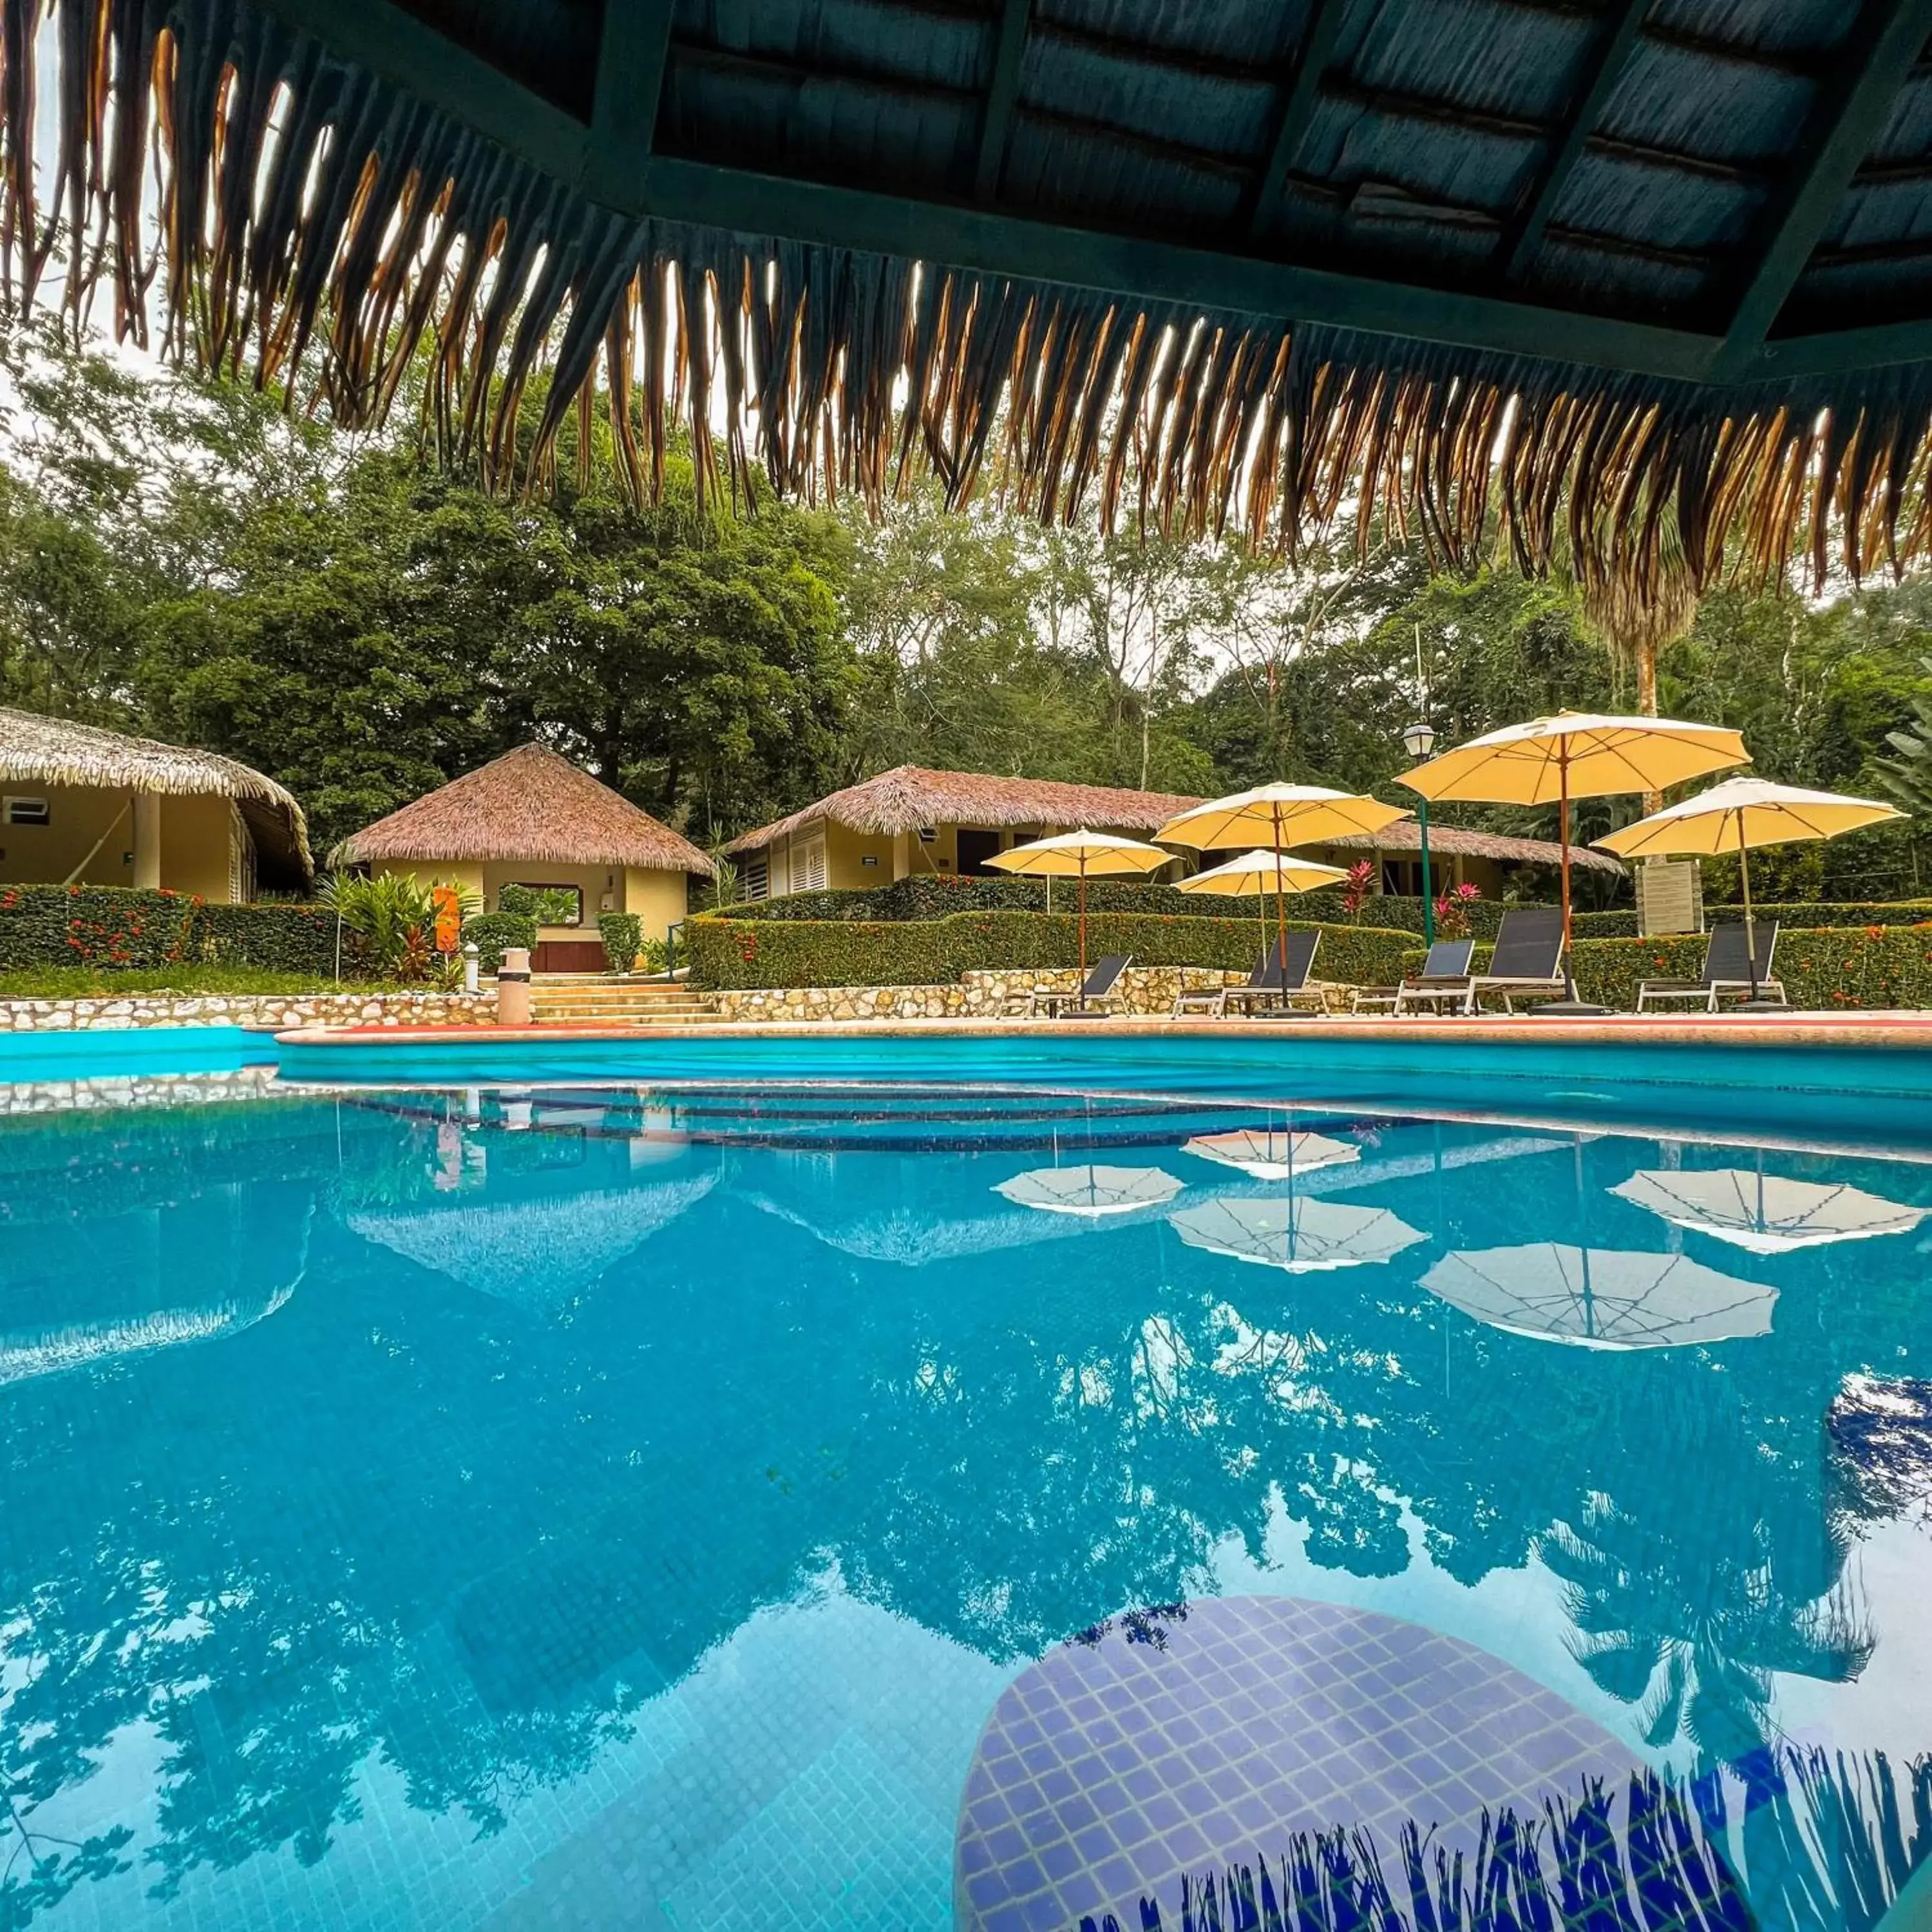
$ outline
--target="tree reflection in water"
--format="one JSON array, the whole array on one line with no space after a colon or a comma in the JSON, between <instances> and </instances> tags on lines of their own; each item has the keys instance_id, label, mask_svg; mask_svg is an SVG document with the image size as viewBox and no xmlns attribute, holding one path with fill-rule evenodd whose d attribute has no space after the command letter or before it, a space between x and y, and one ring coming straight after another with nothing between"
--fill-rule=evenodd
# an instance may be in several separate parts
<instances>
[{"instance_id":1,"label":"tree reflection in water","mask_svg":"<svg viewBox=\"0 0 1932 1932\"><path fill-rule=\"evenodd\" d=\"M1267 1562L1271 1522L1294 1524L1310 1562L1373 1582L1426 1562L1462 1586L1538 1559L1559 1579L1580 1662L1654 1746L1678 1742L1700 1763L1745 1759L1775 1736L1779 1677L1856 1678L1870 1652L1846 1566L1862 1526L1894 1512L1884 1485L1847 1481L1826 1421L1847 1376L1932 1375L1932 1313L1909 1242L1721 1260L1780 1293L1772 1333L1707 1348L1588 1352L1484 1328L1418 1286L1448 1252L1583 1236L1634 1249L1685 1241L1606 1190L1675 1156L1651 1141L1556 1139L1480 1126L1381 1124L1305 1187L1395 1213L1428 1238L1384 1264L1311 1276L1233 1262L1180 1241L1166 1214L1213 1201L1278 1198L1281 1187L1179 1153L1213 1118L1095 1123L1110 1162L1164 1164L1185 1186L1168 1208L1091 1227L1002 1203L994 1184L1041 1162L1040 1148L796 1153L742 1143L730 1107L680 1118L674 1100L465 1111L461 1096L367 1104L313 1100L8 1125L0 1136L0 1318L80 1319L105 1294L116 1312L301 1285L267 1320L206 1341L31 1378L0 1393L8 1500L0 1558L1 1863L15 1858L4 1910L21 1924L84 1874L135 1856L160 1890L280 1846L313 1862L355 1813L363 1767L386 1765L413 1806L500 1828L526 1790L571 1778L759 1606L800 1598L834 1565L846 1590L994 1659L1021 1660L1132 1604L1176 1604L1209 1588L1222 1545ZM160 1766L149 1840L26 1849L26 1834L130 1738L146 1736ZM1932 1169L1777 1156L1793 1174L1835 1173L1906 1202L1932 1202Z\"/></svg>"}]
</instances>

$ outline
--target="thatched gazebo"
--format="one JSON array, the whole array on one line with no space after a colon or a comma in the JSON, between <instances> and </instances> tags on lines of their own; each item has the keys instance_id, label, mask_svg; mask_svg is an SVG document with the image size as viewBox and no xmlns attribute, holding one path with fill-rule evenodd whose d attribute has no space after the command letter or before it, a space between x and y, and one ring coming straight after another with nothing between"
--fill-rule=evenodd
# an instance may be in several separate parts
<instances>
[{"instance_id":1,"label":"thatched gazebo","mask_svg":"<svg viewBox=\"0 0 1932 1932\"><path fill-rule=\"evenodd\" d=\"M226 756L0 706L0 882L85 884L167 889L219 904L248 900L260 886L305 891L314 878L304 816L293 794L265 775Z\"/></svg>"},{"instance_id":2,"label":"thatched gazebo","mask_svg":"<svg viewBox=\"0 0 1932 1932\"><path fill-rule=\"evenodd\" d=\"M694 844L546 746L530 742L423 796L343 840L330 854L332 864L454 880L478 894L494 910L503 886L513 884L561 890L574 896L576 916L562 925L540 928L536 968L543 971L602 970L605 956L595 934L600 912L638 914L646 938L660 939L686 914L689 877L712 875L712 861Z\"/></svg>"}]
</instances>

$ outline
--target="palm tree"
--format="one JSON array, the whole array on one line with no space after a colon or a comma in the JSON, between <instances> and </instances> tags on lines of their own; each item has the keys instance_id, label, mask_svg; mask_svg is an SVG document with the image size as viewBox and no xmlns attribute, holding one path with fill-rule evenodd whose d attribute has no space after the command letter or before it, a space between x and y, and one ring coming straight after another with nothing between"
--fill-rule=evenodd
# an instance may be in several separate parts
<instances>
[{"instance_id":1,"label":"palm tree","mask_svg":"<svg viewBox=\"0 0 1932 1932\"><path fill-rule=\"evenodd\" d=\"M1660 1534L1600 1496L1587 1504L1580 1526L1558 1524L1538 1545L1544 1562L1565 1585L1565 1609L1576 1630L1572 1652L1599 1687L1621 1701L1640 1706L1646 1744L1662 1748L1681 1736L1696 1748L1706 1766L1734 1762L1771 1741L1774 1677L1788 1673L1833 1683L1855 1679L1871 1655L1874 1641L1841 1576L1844 1551L1834 1543L1826 1557L1832 1580L1820 1594L1815 1559L1782 1544L1766 1513L1714 1510L1699 1534L1684 1534L1676 1522ZM1792 1570L1812 1571L1792 1587Z\"/></svg>"}]
</instances>

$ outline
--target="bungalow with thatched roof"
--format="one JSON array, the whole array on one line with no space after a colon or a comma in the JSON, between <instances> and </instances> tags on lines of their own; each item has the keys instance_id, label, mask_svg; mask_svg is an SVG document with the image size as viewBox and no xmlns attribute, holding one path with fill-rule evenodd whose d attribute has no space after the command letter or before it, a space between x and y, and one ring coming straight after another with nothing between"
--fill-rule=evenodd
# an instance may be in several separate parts
<instances>
[{"instance_id":1,"label":"bungalow with thatched roof","mask_svg":"<svg viewBox=\"0 0 1932 1932\"><path fill-rule=\"evenodd\" d=\"M304 816L293 795L265 775L225 756L0 706L0 884L82 884L167 889L216 902L246 902L260 886L304 892L314 878Z\"/></svg>"},{"instance_id":2,"label":"bungalow with thatched roof","mask_svg":"<svg viewBox=\"0 0 1932 1932\"><path fill-rule=\"evenodd\" d=\"M561 890L574 896L575 913L564 925L540 927L535 967L542 971L602 970L605 956L596 934L598 914L611 910L639 915L645 938L660 939L686 914L689 876L712 874L712 860L696 846L552 750L530 742L432 792L344 839L331 854L331 862L454 880L478 893L493 910L506 885Z\"/></svg>"},{"instance_id":3,"label":"bungalow with thatched roof","mask_svg":"<svg viewBox=\"0 0 1932 1932\"><path fill-rule=\"evenodd\" d=\"M1191 796L1046 781L995 777L904 766L833 794L736 840L726 849L738 863L746 897L758 898L822 888L865 889L916 874L974 876L988 874L988 860L998 852L1040 836L1081 827L1143 838L1200 800ZM1509 872L1522 866L1558 866L1561 855L1555 843L1492 836L1434 824L1430 833L1436 884L1474 883L1487 897L1499 896ZM1366 856L1376 862L1376 890L1412 894L1419 892L1419 829L1404 820L1376 835L1306 849L1305 856L1346 867ZM1580 846L1571 850L1572 864L1622 877L1619 862Z\"/></svg>"}]
</instances>

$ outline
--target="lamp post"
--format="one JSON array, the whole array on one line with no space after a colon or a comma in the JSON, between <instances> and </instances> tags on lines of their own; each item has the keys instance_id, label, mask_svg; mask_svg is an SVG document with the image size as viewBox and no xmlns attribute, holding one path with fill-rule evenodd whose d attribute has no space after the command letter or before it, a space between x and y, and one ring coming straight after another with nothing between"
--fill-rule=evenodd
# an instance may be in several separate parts
<instances>
[{"instance_id":1,"label":"lamp post","mask_svg":"<svg viewBox=\"0 0 1932 1932\"><path fill-rule=\"evenodd\" d=\"M1421 891L1424 904L1424 934L1426 946L1432 946L1435 940L1435 918L1432 887L1429 838L1429 804L1425 797L1419 802L1418 813L1420 833ZM1436 740L1434 729L1426 722L1419 722L1404 729L1402 742L1414 761L1419 764L1429 758Z\"/></svg>"}]
</instances>

